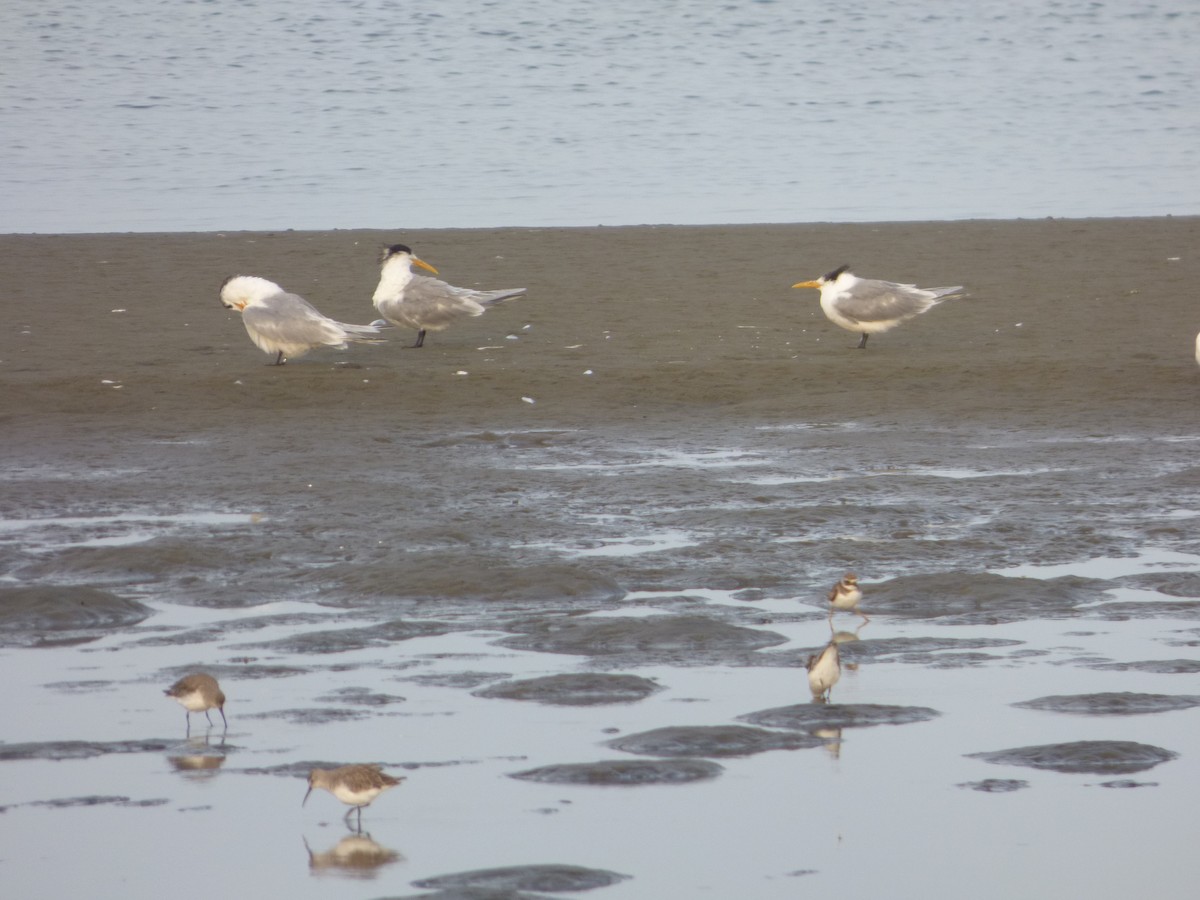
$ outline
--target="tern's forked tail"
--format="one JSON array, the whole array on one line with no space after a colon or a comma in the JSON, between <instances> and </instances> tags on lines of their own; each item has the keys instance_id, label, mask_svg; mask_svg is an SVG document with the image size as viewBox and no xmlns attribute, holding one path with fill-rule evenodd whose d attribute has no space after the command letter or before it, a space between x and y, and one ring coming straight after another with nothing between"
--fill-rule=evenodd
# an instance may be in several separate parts
<instances>
[{"instance_id":1,"label":"tern's forked tail","mask_svg":"<svg viewBox=\"0 0 1200 900\"><path fill-rule=\"evenodd\" d=\"M524 295L526 292L526 288L518 288L514 289L505 289L489 291L480 291L475 293L472 298L484 306L490 306L503 301Z\"/></svg>"}]
</instances>

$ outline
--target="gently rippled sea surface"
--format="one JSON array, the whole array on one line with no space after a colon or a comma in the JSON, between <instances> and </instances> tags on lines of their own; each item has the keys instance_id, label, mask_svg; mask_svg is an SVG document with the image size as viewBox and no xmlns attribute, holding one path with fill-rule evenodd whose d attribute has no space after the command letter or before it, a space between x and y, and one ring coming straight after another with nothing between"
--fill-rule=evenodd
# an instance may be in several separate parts
<instances>
[{"instance_id":1,"label":"gently rippled sea surface","mask_svg":"<svg viewBox=\"0 0 1200 900\"><path fill-rule=\"evenodd\" d=\"M1193 101L1200 89L1200 11L1194 2L894 2L667 2L548 0L515 3L446 1L419 8L391 0L149 4L132 0L47 3L13 0L0 7L0 194L0 232L209 231L219 229L553 226L1195 214L1200 208L1200 126Z\"/></svg>"},{"instance_id":2,"label":"gently rippled sea surface","mask_svg":"<svg viewBox=\"0 0 1200 900\"><path fill-rule=\"evenodd\" d=\"M0 759L0 892L7 896L559 897L904 897L1192 897L1200 870L1189 848L1200 780L1195 740L1200 692L1200 466L1192 286L1200 275L1197 219L950 224L42 237L0 237L2 300L0 442L0 671L7 703ZM275 277L343 321L369 320L377 247L403 237L456 284L528 288L528 294L406 350L412 336L271 366L216 295L232 270ZM966 284L969 294L871 341L865 352L820 314L815 294L787 287L845 260L868 260L863 275L902 273L924 284ZM363 811L361 835L341 821L346 807L319 790L301 807L309 769L373 762L406 780ZM161 692L193 670L215 675L227 696L228 731L184 710ZM812 702L804 662L836 639L844 668L828 705ZM826 612L828 588L847 570L860 574L868 620Z\"/></svg>"}]
</instances>

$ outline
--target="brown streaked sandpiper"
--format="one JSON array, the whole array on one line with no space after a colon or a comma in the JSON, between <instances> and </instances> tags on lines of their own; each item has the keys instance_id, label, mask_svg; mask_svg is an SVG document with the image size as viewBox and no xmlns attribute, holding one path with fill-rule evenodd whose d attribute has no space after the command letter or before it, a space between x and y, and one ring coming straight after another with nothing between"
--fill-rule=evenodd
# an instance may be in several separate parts
<instances>
[{"instance_id":1,"label":"brown streaked sandpiper","mask_svg":"<svg viewBox=\"0 0 1200 900\"><path fill-rule=\"evenodd\" d=\"M174 699L186 709L187 730L190 735L190 712L203 711L211 727L212 723L208 710L216 707L220 713L226 729L228 725L223 709L226 698L215 678L205 673L196 673L185 676L163 692L165 695Z\"/></svg>"},{"instance_id":2,"label":"brown streaked sandpiper","mask_svg":"<svg viewBox=\"0 0 1200 900\"><path fill-rule=\"evenodd\" d=\"M346 812L346 819L357 810L360 829L362 808L369 805L379 794L403 782L404 778L395 778L383 772L380 766L368 764L353 764L326 770L318 768L311 770L308 779L309 787L302 802L302 807L315 788L325 789L340 801L352 808Z\"/></svg>"},{"instance_id":3,"label":"brown streaked sandpiper","mask_svg":"<svg viewBox=\"0 0 1200 900\"><path fill-rule=\"evenodd\" d=\"M858 585L858 576L852 572L848 572L834 586L827 597L830 605L829 618L837 611L853 612L861 616L865 622L870 618L857 607L862 597L862 592Z\"/></svg>"},{"instance_id":4,"label":"brown streaked sandpiper","mask_svg":"<svg viewBox=\"0 0 1200 900\"><path fill-rule=\"evenodd\" d=\"M820 653L810 656L807 662L808 678L811 692L815 701L826 702L830 699L832 686L840 679L840 659L837 642L831 641Z\"/></svg>"}]
</instances>

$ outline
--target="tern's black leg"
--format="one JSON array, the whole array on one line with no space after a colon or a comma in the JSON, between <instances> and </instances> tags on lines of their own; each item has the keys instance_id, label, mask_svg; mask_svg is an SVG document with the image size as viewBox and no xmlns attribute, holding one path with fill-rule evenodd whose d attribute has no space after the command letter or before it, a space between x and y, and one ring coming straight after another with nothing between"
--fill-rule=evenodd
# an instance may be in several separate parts
<instances>
[{"instance_id":1,"label":"tern's black leg","mask_svg":"<svg viewBox=\"0 0 1200 900\"><path fill-rule=\"evenodd\" d=\"M863 332L860 341L856 346L856 349L864 349L867 343L868 333Z\"/></svg>"},{"instance_id":2,"label":"tern's black leg","mask_svg":"<svg viewBox=\"0 0 1200 900\"><path fill-rule=\"evenodd\" d=\"M422 347L426 334L426 329L420 329L415 343L411 346L414 348L418 348Z\"/></svg>"}]
</instances>

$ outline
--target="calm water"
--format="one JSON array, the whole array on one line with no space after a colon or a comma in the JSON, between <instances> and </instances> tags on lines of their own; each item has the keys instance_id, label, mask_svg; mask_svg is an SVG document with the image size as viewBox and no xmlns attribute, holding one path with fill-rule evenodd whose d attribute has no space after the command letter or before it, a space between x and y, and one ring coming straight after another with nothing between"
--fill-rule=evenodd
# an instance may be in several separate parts
<instances>
[{"instance_id":1,"label":"calm water","mask_svg":"<svg viewBox=\"0 0 1200 900\"><path fill-rule=\"evenodd\" d=\"M1150 215L1197 212L1200 130L1194 99L1200 86L1200 7L1197 3L1001 2L743 2L445 2L420 8L391 0L340 3L270 0L243 3L102 1L59 4L12 0L0 8L0 232L51 232L432 227Z\"/></svg>"}]
</instances>

